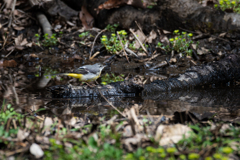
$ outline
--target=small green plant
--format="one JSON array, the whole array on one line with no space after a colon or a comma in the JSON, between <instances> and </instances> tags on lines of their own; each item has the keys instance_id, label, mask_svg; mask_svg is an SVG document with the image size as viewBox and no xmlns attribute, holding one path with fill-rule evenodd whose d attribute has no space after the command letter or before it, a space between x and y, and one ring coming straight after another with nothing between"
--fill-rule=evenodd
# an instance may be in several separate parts
<instances>
[{"instance_id":1,"label":"small green plant","mask_svg":"<svg viewBox=\"0 0 240 160\"><path fill-rule=\"evenodd\" d=\"M238 0L219 0L219 2L218 0L219 4L215 4L214 7L220 9L224 11L227 10L232 10L233 12L240 13L240 3L239 3L240 1Z\"/></svg>"},{"instance_id":2,"label":"small green plant","mask_svg":"<svg viewBox=\"0 0 240 160\"><path fill-rule=\"evenodd\" d=\"M59 33L59 37L62 37L63 36L63 32L61 30Z\"/></svg>"},{"instance_id":3,"label":"small green plant","mask_svg":"<svg viewBox=\"0 0 240 160\"><path fill-rule=\"evenodd\" d=\"M188 158L189 160L198 159L200 158L200 155L197 153L190 153L188 156Z\"/></svg>"},{"instance_id":4,"label":"small green plant","mask_svg":"<svg viewBox=\"0 0 240 160\"><path fill-rule=\"evenodd\" d=\"M41 43L40 42L40 35L39 34L35 34L35 36L38 42L37 43L39 46L40 44L43 45L45 47L49 47L56 46L57 45L57 41L58 41L56 37L56 34L52 34L50 37L47 33L43 35L43 39Z\"/></svg>"},{"instance_id":5,"label":"small green plant","mask_svg":"<svg viewBox=\"0 0 240 160\"><path fill-rule=\"evenodd\" d=\"M14 108L11 107L11 104L8 104L5 109L4 105L5 106L3 103L2 108L0 112L0 137L16 137L16 136L18 132L18 127L16 128L9 126L9 127L6 131L6 126L9 120L11 122L13 120L17 121L21 119L23 116L15 111ZM7 144L8 142L6 141L3 143ZM0 141L1 142L2 142L1 138Z\"/></svg>"},{"instance_id":6,"label":"small green plant","mask_svg":"<svg viewBox=\"0 0 240 160\"><path fill-rule=\"evenodd\" d=\"M116 29L119 25L120 24L114 24L112 25L108 24L106 28L107 30L113 33L115 33Z\"/></svg>"},{"instance_id":7,"label":"small green plant","mask_svg":"<svg viewBox=\"0 0 240 160\"><path fill-rule=\"evenodd\" d=\"M193 35L194 34L185 32L179 33L179 30L175 30L174 33L176 36L175 38L171 38L169 39L170 43L170 47L169 45L162 47L162 44L159 42L157 45L158 48L161 48L167 51L167 52L171 52L173 50L179 53L181 53L188 56L192 56L192 49L189 49L191 44L193 44L193 40L192 42L191 38ZM197 44L198 46L198 41Z\"/></svg>"},{"instance_id":8,"label":"small green plant","mask_svg":"<svg viewBox=\"0 0 240 160\"><path fill-rule=\"evenodd\" d=\"M121 147L120 138L121 138L119 133L113 133L110 126L108 125L102 125L100 126L99 127L98 140L97 140L93 137L89 137L87 141L87 145L84 141L80 140L71 140L73 147L69 148L65 147L64 146L63 144L59 144L55 139L51 139L49 140L51 145L49 149L45 151L45 159L47 160L51 160L53 156L58 158L56 159L79 159L83 160L108 159L114 159L118 160L122 159L123 153L123 151ZM110 144L103 141L107 138L111 138L115 140L115 144ZM69 139L65 139L66 142ZM68 153L70 154L66 154L66 152ZM103 143L98 143L101 142Z\"/></svg>"},{"instance_id":9,"label":"small green plant","mask_svg":"<svg viewBox=\"0 0 240 160\"><path fill-rule=\"evenodd\" d=\"M137 48L134 47L134 43L129 43L129 49L135 50Z\"/></svg>"},{"instance_id":10,"label":"small green plant","mask_svg":"<svg viewBox=\"0 0 240 160\"><path fill-rule=\"evenodd\" d=\"M80 34L79 35L80 38L84 38L88 36L89 36L89 32L84 32Z\"/></svg>"},{"instance_id":11,"label":"small green plant","mask_svg":"<svg viewBox=\"0 0 240 160\"><path fill-rule=\"evenodd\" d=\"M37 45L40 46L40 35L39 34L35 34L35 36L37 41Z\"/></svg>"},{"instance_id":12,"label":"small green plant","mask_svg":"<svg viewBox=\"0 0 240 160\"><path fill-rule=\"evenodd\" d=\"M112 33L110 38L109 38L105 35L103 35L101 39L101 43L105 46L106 50L112 54L116 54L116 53L121 51L122 50L124 46L127 41L126 38L127 34L125 30L122 30L117 32L120 38L119 40L117 36L115 33Z\"/></svg>"},{"instance_id":13,"label":"small green plant","mask_svg":"<svg viewBox=\"0 0 240 160\"><path fill-rule=\"evenodd\" d=\"M160 48L164 45L160 42L159 41L156 47L159 48Z\"/></svg>"},{"instance_id":14,"label":"small green plant","mask_svg":"<svg viewBox=\"0 0 240 160\"><path fill-rule=\"evenodd\" d=\"M124 75L122 74L118 76L116 76L112 73L111 75L107 73L106 75L105 73L105 75L101 77L102 84L105 85L113 82L124 81L124 77L123 79Z\"/></svg>"},{"instance_id":15,"label":"small green plant","mask_svg":"<svg viewBox=\"0 0 240 160\"><path fill-rule=\"evenodd\" d=\"M173 147L165 149L162 147L156 148L149 146L146 149L138 148L137 151L136 151L132 153L128 153L125 158L126 160L139 159L145 160L150 159L175 159L175 153L177 153L177 149Z\"/></svg>"},{"instance_id":16,"label":"small green plant","mask_svg":"<svg viewBox=\"0 0 240 160\"><path fill-rule=\"evenodd\" d=\"M52 34L52 36L50 36L46 33L47 34L44 34L43 38L44 36L44 40L42 42L43 46L48 47L54 46L58 43L57 42L56 34Z\"/></svg>"},{"instance_id":17,"label":"small green plant","mask_svg":"<svg viewBox=\"0 0 240 160\"><path fill-rule=\"evenodd\" d=\"M149 5L148 7L147 5L147 8L152 9L153 7L153 5Z\"/></svg>"},{"instance_id":18,"label":"small green plant","mask_svg":"<svg viewBox=\"0 0 240 160\"><path fill-rule=\"evenodd\" d=\"M3 104L0 114L0 123L3 125L5 125L7 122L9 118L16 118L14 119L18 120L22 117L21 114L17 113L14 109L14 108L11 107L11 104L9 104L6 106L6 110L4 112L4 104Z\"/></svg>"},{"instance_id":19,"label":"small green plant","mask_svg":"<svg viewBox=\"0 0 240 160\"><path fill-rule=\"evenodd\" d=\"M147 6L147 8L151 9L158 4L155 2L151 2L153 3L149 3Z\"/></svg>"}]
</instances>

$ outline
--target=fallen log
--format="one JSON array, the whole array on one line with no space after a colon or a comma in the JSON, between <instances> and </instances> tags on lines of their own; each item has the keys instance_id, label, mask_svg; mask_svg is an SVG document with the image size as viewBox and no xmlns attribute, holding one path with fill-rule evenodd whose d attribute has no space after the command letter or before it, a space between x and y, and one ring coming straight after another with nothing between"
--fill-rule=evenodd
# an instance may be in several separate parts
<instances>
[{"instance_id":1,"label":"fallen log","mask_svg":"<svg viewBox=\"0 0 240 160\"><path fill-rule=\"evenodd\" d=\"M158 97L158 95L168 91L187 90L193 88L200 87L206 85L221 84L230 82L236 80L240 79L240 55L232 54L219 61L201 65L202 66L194 66L186 70L185 74L181 74L177 77L164 80L156 80L149 84L144 85L133 79L121 82L111 83L105 86L101 85L91 88L87 86L76 86L68 85L54 86L49 88L51 98L71 98L88 97L92 97L101 96L101 94L105 96L134 96L139 95L142 91L142 97Z\"/></svg>"},{"instance_id":2,"label":"fallen log","mask_svg":"<svg viewBox=\"0 0 240 160\"><path fill-rule=\"evenodd\" d=\"M143 97L147 96L150 97L154 96L161 93L162 92L187 89L194 88L206 85L210 85L215 84L215 85L229 82L240 79L240 55L234 54L232 54L219 61L215 62L210 62L210 63L199 66L194 66L186 70L187 71L183 74L178 75L180 76L174 78L170 78L166 80L158 80L154 81L150 84L146 84L142 93Z\"/></svg>"},{"instance_id":3,"label":"fallen log","mask_svg":"<svg viewBox=\"0 0 240 160\"><path fill-rule=\"evenodd\" d=\"M90 97L101 97L101 95L106 96L115 96L132 97L136 96L136 94L141 92L143 89L143 85L133 79L132 79L125 81L121 82L111 83L107 85L99 85L94 87L84 86L77 86L67 85L53 86L47 89L51 95L47 94L48 99L49 98L71 98Z\"/></svg>"}]
</instances>

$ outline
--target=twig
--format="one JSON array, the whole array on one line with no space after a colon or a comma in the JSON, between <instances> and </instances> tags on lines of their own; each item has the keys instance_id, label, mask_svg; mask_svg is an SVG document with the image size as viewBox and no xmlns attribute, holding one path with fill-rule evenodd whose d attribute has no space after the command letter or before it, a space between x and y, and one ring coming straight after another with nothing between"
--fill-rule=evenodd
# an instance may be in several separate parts
<instances>
[{"instance_id":1,"label":"twig","mask_svg":"<svg viewBox=\"0 0 240 160\"><path fill-rule=\"evenodd\" d=\"M138 23L139 22L135 21L136 24L145 37L147 36L143 33L142 28Z\"/></svg>"},{"instance_id":2,"label":"twig","mask_svg":"<svg viewBox=\"0 0 240 160\"><path fill-rule=\"evenodd\" d=\"M89 59L91 59L91 57L93 50L96 40L100 34L106 31L106 29L105 29L101 31L100 31L95 38L91 49Z\"/></svg>"},{"instance_id":3,"label":"twig","mask_svg":"<svg viewBox=\"0 0 240 160\"><path fill-rule=\"evenodd\" d=\"M140 45L147 54L148 54L147 50L146 49L143 45L142 43L133 31L131 28L130 31L134 36L136 38Z\"/></svg>"},{"instance_id":4,"label":"twig","mask_svg":"<svg viewBox=\"0 0 240 160\"><path fill-rule=\"evenodd\" d=\"M10 124L12 120L12 118L10 118L7 120L7 124L5 130L6 128L6 132L8 132L10 127Z\"/></svg>"},{"instance_id":5,"label":"twig","mask_svg":"<svg viewBox=\"0 0 240 160\"><path fill-rule=\"evenodd\" d=\"M13 122L14 129L18 129L17 128L16 120L14 119L12 120Z\"/></svg>"},{"instance_id":6,"label":"twig","mask_svg":"<svg viewBox=\"0 0 240 160\"><path fill-rule=\"evenodd\" d=\"M8 36L8 34L5 39L3 36L4 42L2 48L1 47L0 52L5 46L7 42Z\"/></svg>"},{"instance_id":7,"label":"twig","mask_svg":"<svg viewBox=\"0 0 240 160\"><path fill-rule=\"evenodd\" d=\"M118 33L117 34L117 35L119 39L121 45L123 49L125 55L128 62L129 63L130 63L128 57L127 56L127 52L126 54L125 48L122 43L121 39Z\"/></svg>"},{"instance_id":8,"label":"twig","mask_svg":"<svg viewBox=\"0 0 240 160\"><path fill-rule=\"evenodd\" d=\"M180 27L179 29L180 29L187 32L196 34L200 34L199 33L189 30L185 29Z\"/></svg>"},{"instance_id":9,"label":"twig","mask_svg":"<svg viewBox=\"0 0 240 160\"><path fill-rule=\"evenodd\" d=\"M57 40L59 41L57 42L65 46L66 47L70 48L71 49L75 49L75 48L68 45L60 41L59 37Z\"/></svg>"},{"instance_id":10,"label":"twig","mask_svg":"<svg viewBox=\"0 0 240 160\"><path fill-rule=\"evenodd\" d=\"M157 55L153 55L152 57L140 60L137 61L142 62L150 61L155 58L159 56L161 54L155 54Z\"/></svg>"},{"instance_id":11,"label":"twig","mask_svg":"<svg viewBox=\"0 0 240 160\"><path fill-rule=\"evenodd\" d=\"M17 93L14 85L16 85L13 83L15 83L12 79L12 77L9 73L9 77L12 84L12 90L14 94L17 106L19 104L19 100L18 95Z\"/></svg>"},{"instance_id":12,"label":"twig","mask_svg":"<svg viewBox=\"0 0 240 160\"><path fill-rule=\"evenodd\" d=\"M136 54L131 50L128 48L128 43L126 43L125 46L125 48L124 48L126 51L127 52L130 54L132 54L138 58L137 54Z\"/></svg>"},{"instance_id":13,"label":"twig","mask_svg":"<svg viewBox=\"0 0 240 160\"><path fill-rule=\"evenodd\" d=\"M168 64L167 61L163 61L161 62L149 69L149 70L153 70L160 67L166 66Z\"/></svg>"},{"instance_id":14,"label":"twig","mask_svg":"<svg viewBox=\"0 0 240 160\"><path fill-rule=\"evenodd\" d=\"M131 117L129 115L129 119L130 118L132 118L137 126L139 127L140 125L140 123L136 114L136 111L134 107L133 106L130 110Z\"/></svg>"},{"instance_id":15,"label":"twig","mask_svg":"<svg viewBox=\"0 0 240 160\"><path fill-rule=\"evenodd\" d=\"M111 61L117 54L114 54L114 55L104 61L103 64L105 64Z\"/></svg>"},{"instance_id":16,"label":"twig","mask_svg":"<svg viewBox=\"0 0 240 160\"><path fill-rule=\"evenodd\" d=\"M1 12L6 5L6 3L5 0L1 8L0 9Z\"/></svg>"},{"instance_id":17,"label":"twig","mask_svg":"<svg viewBox=\"0 0 240 160\"><path fill-rule=\"evenodd\" d=\"M5 57L5 58L9 56L15 49L15 48L11 50Z\"/></svg>"},{"instance_id":18,"label":"twig","mask_svg":"<svg viewBox=\"0 0 240 160\"><path fill-rule=\"evenodd\" d=\"M28 151L29 149L28 145L27 147L21 148L14 151L8 152L4 154L6 155L4 156L9 157L15 154Z\"/></svg>"},{"instance_id":19,"label":"twig","mask_svg":"<svg viewBox=\"0 0 240 160\"><path fill-rule=\"evenodd\" d=\"M38 12L36 15L39 22L43 30L43 33L46 34L47 32L48 36L51 36L52 34L51 28L52 29L51 25L48 20L47 17L43 14L44 13Z\"/></svg>"},{"instance_id":20,"label":"twig","mask_svg":"<svg viewBox=\"0 0 240 160\"><path fill-rule=\"evenodd\" d=\"M159 117L154 123L155 126L159 126L157 124L161 122L163 117L163 115L162 113Z\"/></svg>"},{"instance_id":21,"label":"twig","mask_svg":"<svg viewBox=\"0 0 240 160\"><path fill-rule=\"evenodd\" d=\"M26 16L30 18L35 21L37 21L36 18L35 18L23 11L19 9L15 9L18 11L24 14L24 16ZM20 19L19 17L18 19Z\"/></svg>"},{"instance_id":22,"label":"twig","mask_svg":"<svg viewBox=\"0 0 240 160\"><path fill-rule=\"evenodd\" d=\"M104 95L102 94L100 90L98 90L100 94L111 106L113 108L120 114L124 117L125 117L123 113L116 108L116 107L112 105L112 103L108 101Z\"/></svg>"},{"instance_id":23,"label":"twig","mask_svg":"<svg viewBox=\"0 0 240 160\"><path fill-rule=\"evenodd\" d=\"M14 0L12 6L10 17L8 25L8 28L10 28L10 26L11 26L14 15L14 12L16 4L16 0Z\"/></svg>"},{"instance_id":24,"label":"twig","mask_svg":"<svg viewBox=\"0 0 240 160\"><path fill-rule=\"evenodd\" d=\"M146 36L143 31L141 26L139 25L137 21L135 21L135 22L137 26L144 36L145 38L143 42L145 44L148 38ZM150 44L151 50L152 53L152 48ZM149 53L147 52L146 52L147 54ZM140 42L140 44L141 44L141 43Z\"/></svg>"},{"instance_id":25,"label":"twig","mask_svg":"<svg viewBox=\"0 0 240 160\"><path fill-rule=\"evenodd\" d=\"M90 59L91 60L99 54L101 53L99 51L95 53Z\"/></svg>"},{"instance_id":26,"label":"twig","mask_svg":"<svg viewBox=\"0 0 240 160\"><path fill-rule=\"evenodd\" d=\"M12 88L16 101L17 106L19 104L19 100L18 95L16 91L15 86L12 87Z\"/></svg>"},{"instance_id":27,"label":"twig","mask_svg":"<svg viewBox=\"0 0 240 160\"><path fill-rule=\"evenodd\" d=\"M138 57L133 51L126 47L125 49L127 53L128 52L130 54L131 54L138 58Z\"/></svg>"},{"instance_id":28,"label":"twig","mask_svg":"<svg viewBox=\"0 0 240 160\"><path fill-rule=\"evenodd\" d=\"M147 110L146 108L147 115L148 117L151 121L151 122L155 123L154 122L153 118L149 112L148 108Z\"/></svg>"}]
</instances>

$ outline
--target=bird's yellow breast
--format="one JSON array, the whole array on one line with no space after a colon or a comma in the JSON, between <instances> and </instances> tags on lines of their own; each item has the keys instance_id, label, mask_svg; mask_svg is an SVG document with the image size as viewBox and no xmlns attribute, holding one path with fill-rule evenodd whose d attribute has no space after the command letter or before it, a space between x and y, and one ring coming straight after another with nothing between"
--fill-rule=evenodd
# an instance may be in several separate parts
<instances>
[{"instance_id":1,"label":"bird's yellow breast","mask_svg":"<svg viewBox=\"0 0 240 160\"><path fill-rule=\"evenodd\" d=\"M100 75L99 75L92 77L86 80L82 80L82 81L89 82L96 81L94 80L98 79Z\"/></svg>"}]
</instances>

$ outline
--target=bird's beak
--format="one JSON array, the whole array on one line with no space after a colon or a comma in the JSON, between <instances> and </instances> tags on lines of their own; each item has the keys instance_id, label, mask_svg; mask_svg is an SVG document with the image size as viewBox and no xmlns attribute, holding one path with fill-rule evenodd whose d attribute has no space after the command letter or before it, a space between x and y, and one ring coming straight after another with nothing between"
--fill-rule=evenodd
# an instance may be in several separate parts
<instances>
[{"instance_id":1,"label":"bird's beak","mask_svg":"<svg viewBox=\"0 0 240 160\"><path fill-rule=\"evenodd\" d=\"M103 68L107 67L107 65L103 65Z\"/></svg>"}]
</instances>

